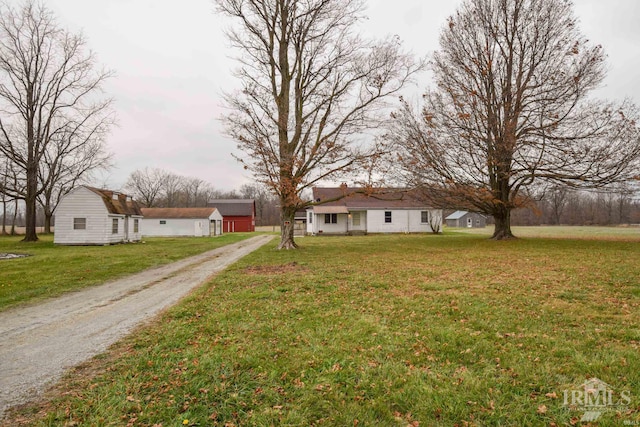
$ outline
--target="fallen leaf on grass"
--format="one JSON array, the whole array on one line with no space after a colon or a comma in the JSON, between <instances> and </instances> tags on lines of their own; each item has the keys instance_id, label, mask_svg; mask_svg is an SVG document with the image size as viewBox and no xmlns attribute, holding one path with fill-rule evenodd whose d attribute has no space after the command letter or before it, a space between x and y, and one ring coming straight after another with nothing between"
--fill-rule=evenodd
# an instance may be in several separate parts
<instances>
[{"instance_id":1,"label":"fallen leaf on grass","mask_svg":"<svg viewBox=\"0 0 640 427\"><path fill-rule=\"evenodd\" d=\"M546 414L547 410L547 409L546 405L543 404L538 407L537 412L539 414Z\"/></svg>"}]
</instances>

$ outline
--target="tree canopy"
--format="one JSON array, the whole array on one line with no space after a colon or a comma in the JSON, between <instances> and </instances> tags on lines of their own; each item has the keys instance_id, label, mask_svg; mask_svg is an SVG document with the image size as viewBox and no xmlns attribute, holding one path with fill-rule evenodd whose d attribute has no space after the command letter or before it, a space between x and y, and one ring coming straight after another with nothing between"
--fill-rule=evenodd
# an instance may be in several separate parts
<instances>
[{"instance_id":1,"label":"tree canopy","mask_svg":"<svg viewBox=\"0 0 640 427\"><path fill-rule=\"evenodd\" d=\"M228 38L237 50L240 67L236 73L243 87L239 92L226 94L226 102L231 111L225 118L228 134L236 140L244 155L238 158L258 181L266 185L278 196L281 208L282 230L279 248L295 248L293 226L295 211L308 205L309 201L302 200L301 193L323 179L334 178L351 171L361 161L377 153L358 138L364 130L377 128L383 119L385 99L398 92L414 73L422 68L422 63L403 51L397 38L376 41L366 40L356 34L355 27L362 16L363 0L216 0L220 12L232 18L235 24L228 32Z\"/></svg>"},{"instance_id":2,"label":"tree canopy","mask_svg":"<svg viewBox=\"0 0 640 427\"><path fill-rule=\"evenodd\" d=\"M394 121L390 135L398 145L400 158L408 179L414 184L422 187L433 202L472 210L492 215L496 224L494 239L511 238L510 214L513 209L527 205L529 189L543 181L583 188L604 186L631 179L637 172L640 149L636 107L629 101L616 102L596 100L589 95L602 83L606 73L605 54L601 46L592 44L580 33L571 1L543 0L466 0L449 19L440 36L440 46L430 62L436 85L423 96L424 105L419 113L408 101L393 115Z\"/></svg>"}]
</instances>

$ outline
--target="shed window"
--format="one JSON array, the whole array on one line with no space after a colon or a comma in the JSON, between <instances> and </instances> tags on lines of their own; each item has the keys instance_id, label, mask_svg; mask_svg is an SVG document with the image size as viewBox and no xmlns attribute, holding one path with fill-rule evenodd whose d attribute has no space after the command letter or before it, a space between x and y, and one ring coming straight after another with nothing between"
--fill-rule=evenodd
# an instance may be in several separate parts
<instances>
[{"instance_id":1,"label":"shed window","mask_svg":"<svg viewBox=\"0 0 640 427\"><path fill-rule=\"evenodd\" d=\"M86 218L73 218L73 229L76 230L86 230Z\"/></svg>"},{"instance_id":2,"label":"shed window","mask_svg":"<svg viewBox=\"0 0 640 427\"><path fill-rule=\"evenodd\" d=\"M161 225L166 225L166 220L160 220L159 223Z\"/></svg>"},{"instance_id":3,"label":"shed window","mask_svg":"<svg viewBox=\"0 0 640 427\"><path fill-rule=\"evenodd\" d=\"M428 211L421 211L421 223L428 223L429 221L429 215Z\"/></svg>"},{"instance_id":4,"label":"shed window","mask_svg":"<svg viewBox=\"0 0 640 427\"><path fill-rule=\"evenodd\" d=\"M392 212L390 211L385 211L384 215L385 219L385 223L392 223Z\"/></svg>"},{"instance_id":5,"label":"shed window","mask_svg":"<svg viewBox=\"0 0 640 427\"><path fill-rule=\"evenodd\" d=\"M113 218L112 221L112 234L118 234L118 220L117 218Z\"/></svg>"},{"instance_id":6,"label":"shed window","mask_svg":"<svg viewBox=\"0 0 640 427\"><path fill-rule=\"evenodd\" d=\"M134 233L138 233L139 231L139 221L138 219L134 219Z\"/></svg>"},{"instance_id":7,"label":"shed window","mask_svg":"<svg viewBox=\"0 0 640 427\"><path fill-rule=\"evenodd\" d=\"M325 224L337 224L337 214L335 213L331 213L333 214L325 214Z\"/></svg>"}]
</instances>

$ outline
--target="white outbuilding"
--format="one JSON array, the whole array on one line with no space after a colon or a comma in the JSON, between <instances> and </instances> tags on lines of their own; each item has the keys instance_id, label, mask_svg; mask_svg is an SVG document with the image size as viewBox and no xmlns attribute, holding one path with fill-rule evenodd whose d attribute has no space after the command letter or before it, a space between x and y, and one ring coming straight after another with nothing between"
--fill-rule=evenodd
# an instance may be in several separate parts
<instances>
[{"instance_id":1,"label":"white outbuilding","mask_svg":"<svg viewBox=\"0 0 640 427\"><path fill-rule=\"evenodd\" d=\"M193 236L197 237L221 235L223 218L219 211L213 207L206 208L142 208L142 234L147 237L160 236Z\"/></svg>"},{"instance_id":2,"label":"white outbuilding","mask_svg":"<svg viewBox=\"0 0 640 427\"><path fill-rule=\"evenodd\" d=\"M87 186L79 186L63 197L55 211L54 244L63 245L103 245L141 241L140 223L142 216L139 205L129 196L115 191L95 188Z\"/></svg>"}]
</instances>

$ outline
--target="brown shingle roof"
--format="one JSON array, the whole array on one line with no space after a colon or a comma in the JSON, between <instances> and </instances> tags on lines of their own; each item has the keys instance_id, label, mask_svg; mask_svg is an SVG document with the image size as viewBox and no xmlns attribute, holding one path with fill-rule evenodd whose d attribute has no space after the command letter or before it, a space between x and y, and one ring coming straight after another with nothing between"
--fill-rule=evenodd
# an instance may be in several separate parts
<instances>
[{"instance_id":1,"label":"brown shingle roof","mask_svg":"<svg viewBox=\"0 0 640 427\"><path fill-rule=\"evenodd\" d=\"M313 202L321 202L326 200L339 199L320 204L323 206L344 206L351 209L363 208L364 209L395 209L427 208L428 204L419 198L418 194L414 191L395 188L383 188L372 190L366 190L363 188L331 187L313 187Z\"/></svg>"},{"instance_id":2,"label":"brown shingle roof","mask_svg":"<svg viewBox=\"0 0 640 427\"><path fill-rule=\"evenodd\" d=\"M142 213L145 218L162 219L162 218L181 219L188 219L197 218L195 219L209 218L212 213L216 211L216 208L210 207L206 208L142 208Z\"/></svg>"},{"instance_id":3,"label":"brown shingle roof","mask_svg":"<svg viewBox=\"0 0 640 427\"><path fill-rule=\"evenodd\" d=\"M140 205L128 195L104 189L100 189L88 186L84 186L89 190L99 195L102 199L109 213L124 215L136 215L141 216ZM116 196L114 199L114 193Z\"/></svg>"}]
</instances>

